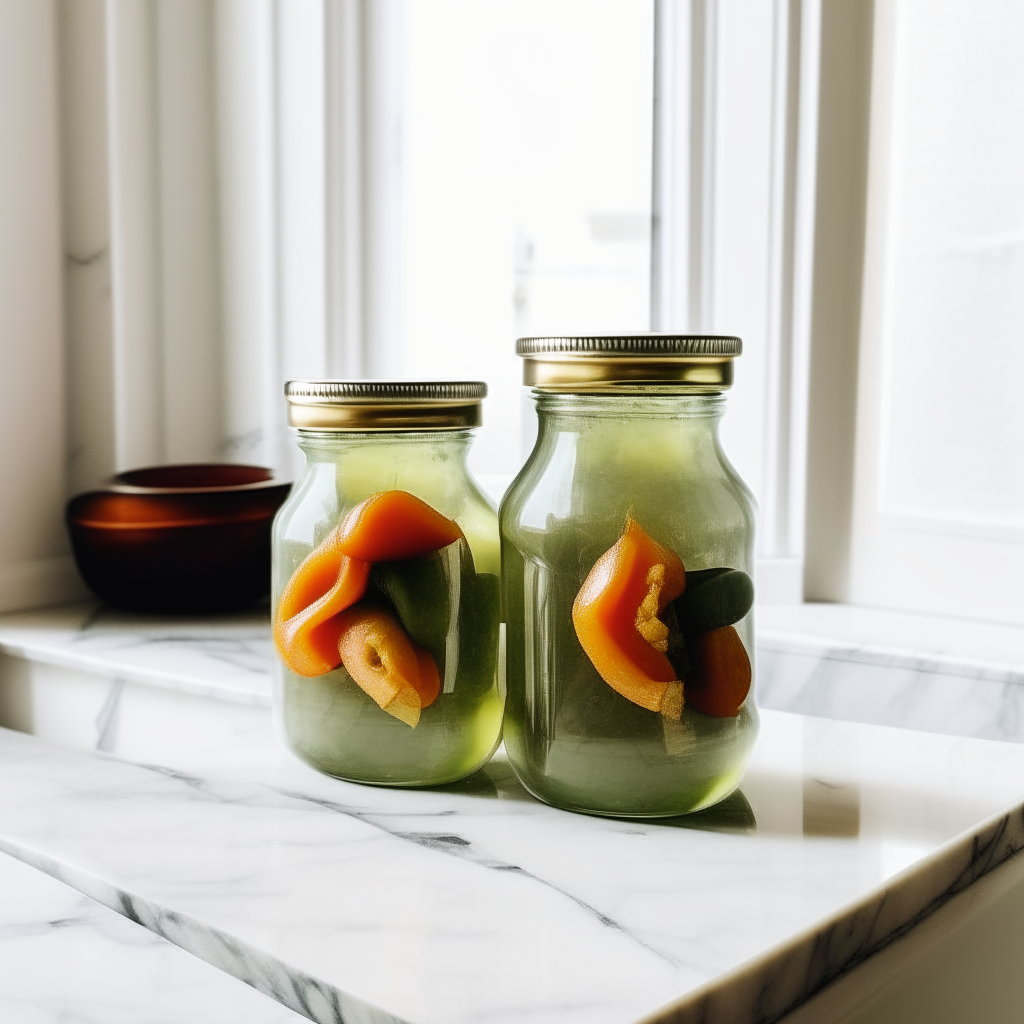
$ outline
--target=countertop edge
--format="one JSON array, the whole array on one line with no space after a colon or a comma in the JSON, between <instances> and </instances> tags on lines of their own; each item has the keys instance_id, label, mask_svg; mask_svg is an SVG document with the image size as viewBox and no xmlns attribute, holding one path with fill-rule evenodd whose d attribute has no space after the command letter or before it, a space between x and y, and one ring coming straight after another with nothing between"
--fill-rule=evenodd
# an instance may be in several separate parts
<instances>
[{"instance_id":1,"label":"countertop edge","mask_svg":"<svg viewBox=\"0 0 1024 1024\"><path fill-rule=\"evenodd\" d=\"M1018 803L970 829L844 908L768 952L750 960L635 1022L640 1024L774 1024L835 981L900 938L982 878L1024 850L1024 803ZM936 896L924 877L942 873L948 883ZM797 995L788 997L795 976L804 979ZM910 906L893 906L911 896Z\"/></svg>"},{"instance_id":2,"label":"countertop edge","mask_svg":"<svg viewBox=\"0 0 1024 1024\"><path fill-rule=\"evenodd\" d=\"M364 1024L406 1024L410 1023L289 965L281 959L204 922L166 907L111 883L84 869L75 867L23 844L0 836L0 851L54 878L248 985L286 1007L320 1024L350 1024L354 1020Z\"/></svg>"}]
</instances>

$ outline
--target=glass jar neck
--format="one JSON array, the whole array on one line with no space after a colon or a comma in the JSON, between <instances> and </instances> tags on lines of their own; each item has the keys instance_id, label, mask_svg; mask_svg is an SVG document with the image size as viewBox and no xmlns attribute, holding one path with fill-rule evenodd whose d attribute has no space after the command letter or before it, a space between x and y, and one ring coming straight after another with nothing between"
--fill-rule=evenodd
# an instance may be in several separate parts
<instances>
[{"instance_id":1,"label":"glass jar neck","mask_svg":"<svg viewBox=\"0 0 1024 1024\"><path fill-rule=\"evenodd\" d=\"M335 462L339 456L354 455L387 449L390 458L403 462L421 459L429 452L443 451L450 465L464 466L473 440L474 429L407 431L324 431L296 430L298 445L310 462Z\"/></svg>"},{"instance_id":2,"label":"glass jar neck","mask_svg":"<svg viewBox=\"0 0 1024 1024\"><path fill-rule=\"evenodd\" d=\"M680 390L635 388L612 394L559 393L534 390L540 429L549 424L559 430L571 429L574 422L583 425L592 421L606 420L657 421L687 420L696 430L704 423L709 431L714 431L724 412L725 396L721 393L704 393Z\"/></svg>"}]
</instances>

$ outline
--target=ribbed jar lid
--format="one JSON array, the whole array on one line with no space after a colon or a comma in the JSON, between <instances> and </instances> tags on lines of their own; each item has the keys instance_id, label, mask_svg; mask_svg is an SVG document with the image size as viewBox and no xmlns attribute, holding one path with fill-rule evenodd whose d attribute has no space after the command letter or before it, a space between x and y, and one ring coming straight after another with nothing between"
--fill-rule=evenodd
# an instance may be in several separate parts
<instances>
[{"instance_id":1,"label":"ribbed jar lid","mask_svg":"<svg viewBox=\"0 0 1024 1024\"><path fill-rule=\"evenodd\" d=\"M298 379L285 382L285 396L289 406L289 425L303 430L332 431L414 431L463 429L481 425L481 404L487 393L486 383L476 381L339 380L331 379Z\"/></svg>"},{"instance_id":2,"label":"ribbed jar lid","mask_svg":"<svg viewBox=\"0 0 1024 1024\"><path fill-rule=\"evenodd\" d=\"M699 391L721 391L732 384L732 360L742 353L742 341L739 337L720 335L688 335L664 333L523 337L516 341L516 353L524 358L524 383L544 390L563 391L614 391L629 385L677 386Z\"/></svg>"}]
</instances>

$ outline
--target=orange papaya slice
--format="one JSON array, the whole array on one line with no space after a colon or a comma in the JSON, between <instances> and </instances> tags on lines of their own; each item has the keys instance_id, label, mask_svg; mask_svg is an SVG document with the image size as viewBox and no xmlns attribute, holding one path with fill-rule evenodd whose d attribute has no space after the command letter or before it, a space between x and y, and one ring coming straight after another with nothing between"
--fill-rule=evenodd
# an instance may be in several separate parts
<instances>
[{"instance_id":1,"label":"orange papaya slice","mask_svg":"<svg viewBox=\"0 0 1024 1024\"><path fill-rule=\"evenodd\" d=\"M337 618L342 629L338 645L342 663L354 681L385 711L414 728L418 725L421 709L434 701L440 689L439 672L430 654L411 642L395 618L385 609L374 605L362 604L342 612Z\"/></svg>"},{"instance_id":2,"label":"orange papaya slice","mask_svg":"<svg viewBox=\"0 0 1024 1024\"><path fill-rule=\"evenodd\" d=\"M750 689L752 677L751 663L741 639L734 627L728 626L706 632L687 634L687 647L693 669L686 682L686 698L690 705L703 713L717 717L736 717Z\"/></svg>"},{"instance_id":3,"label":"orange papaya slice","mask_svg":"<svg viewBox=\"0 0 1024 1024\"><path fill-rule=\"evenodd\" d=\"M372 495L352 509L340 527L341 540L339 550L350 557L371 562L396 561L420 557L449 545L463 536L461 528L422 500L405 491L393 490Z\"/></svg>"},{"instance_id":4,"label":"orange papaya slice","mask_svg":"<svg viewBox=\"0 0 1024 1024\"><path fill-rule=\"evenodd\" d=\"M683 688L667 656L668 629L657 616L685 589L684 564L674 552L650 538L632 516L628 515L622 537L595 563L578 594L573 607L573 622L578 639L600 677L621 695L640 706L678 720L683 707Z\"/></svg>"},{"instance_id":5,"label":"orange papaya slice","mask_svg":"<svg viewBox=\"0 0 1024 1024\"><path fill-rule=\"evenodd\" d=\"M416 655L419 669L419 680L414 686L420 697L421 707L425 708L434 703L440 693L441 687L440 674L435 659L427 650L413 643L413 648Z\"/></svg>"},{"instance_id":6,"label":"orange papaya slice","mask_svg":"<svg viewBox=\"0 0 1024 1024\"><path fill-rule=\"evenodd\" d=\"M338 648L343 628L335 616L359 600L365 591L371 562L413 559L447 546L463 536L460 526L408 492L394 490L371 495L352 510L342 523L301 563L286 586L276 610L273 633L276 647L284 663L299 675L316 676L331 671L341 664Z\"/></svg>"},{"instance_id":7,"label":"orange papaya slice","mask_svg":"<svg viewBox=\"0 0 1024 1024\"><path fill-rule=\"evenodd\" d=\"M342 630L336 615L360 599L365 591L371 564L343 554L339 547L340 534L336 528L296 569L281 595L276 612L273 631L275 646L284 663L298 675L317 676L333 670L341 664L338 643Z\"/></svg>"}]
</instances>

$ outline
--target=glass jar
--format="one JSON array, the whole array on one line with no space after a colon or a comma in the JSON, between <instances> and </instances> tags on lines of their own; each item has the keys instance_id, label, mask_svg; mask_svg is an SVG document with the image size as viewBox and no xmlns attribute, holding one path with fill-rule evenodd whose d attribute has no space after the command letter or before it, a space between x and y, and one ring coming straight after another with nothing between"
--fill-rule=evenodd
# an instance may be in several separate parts
<instances>
[{"instance_id":1,"label":"glass jar","mask_svg":"<svg viewBox=\"0 0 1024 1024\"><path fill-rule=\"evenodd\" d=\"M500 554L495 511L468 472L466 461L486 388L482 383L288 381L289 419L306 460L305 470L273 523L272 628L278 659L275 681L275 717L290 749L322 772L352 781L393 786L425 786L451 782L472 773L489 759L499 743L503 705L498 676Z\"/></svg>"},{"instance_id":2,"label":"glass jar","mask_svg":"<svg viewBox=\"0 0 1024 1024\"><path fill-rule=\"evenodd\" d=\"M534 386L539 428L535 448L501 503L503 609L507 626L507 698L504 738L510 762L526 789L544 801L571 810L621 817L662 817L695 811L722 800L737 788L756 741L758 717L752 691L754 506L752 496L722 452L717 431L740 339L646 335L629 337L519 339L516 350L526 358L524 380Z\"/></svg>"}]
</instances>

